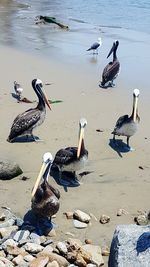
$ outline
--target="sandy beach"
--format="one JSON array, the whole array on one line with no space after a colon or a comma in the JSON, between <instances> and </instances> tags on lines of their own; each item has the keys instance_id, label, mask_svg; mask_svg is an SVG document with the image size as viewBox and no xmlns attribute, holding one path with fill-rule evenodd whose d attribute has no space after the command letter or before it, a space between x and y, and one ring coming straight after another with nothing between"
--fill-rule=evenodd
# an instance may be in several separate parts
<instances>
[{"instance_id":1,"label":"sandy beach","mask_svg":"<svg viewBox=\"0 0 150 267\"><path fill-rule=\"evenodd\" d=\"M85 55L81 62L69 63L55 61L54 58L50 59L21 52L7 47L0 47L1 58L0 63L1 74L0 97L0 110L1 132L0 136L1 160L7 159L18 163L23 171L23 175L31 178L25 181L21 180L22 175L9 181L0 181L0 206L7 206L11 208L14 213L22 217L30 209L31 203L31 190L40 169L43 154L49 150L54 156L58 149L69 146L73 146L77 145L78 133L78 125L80 117L85 117L88 123L85 132L85 145L89 152L89 160L87 165L83 171L90 171L93 172L81 178L82 185L78 187L69 187L66 193L63 187L57 184L53 177L49 178L49 182L60 190L61 194L60 202L61 206L55 220L56 227L57 239L63 241L66 237L66 232L71 232L75 237L84 241L87 238L91 239L93 243L101 246L110 244L116 225L128 223L134 223L134 218L138 210L149 211L149 177L150 171L149 167L150 147L148 115L150 94L147 85L142 81L143 74L136 80L136 72L134 68L133 73L134 77L130 83L130 76L120 75L116 81L116 88L105 90L98 88L98 83L101 78L101 74L106 61L98 55L97 60L91 55ZM43 140L43 142L19 143L9 143L6 141L14 118L20 113L37 104L18 103L12 96L14 79L20 82L24 90L23 95L32 101L37 99L31 86L31 81L35 78L40 78L44 83L53 83L44 87L49 99L54 100L61 100L64 102L51 105L52 111L47 110L46 118L44 123L34 131L34 134ZM130 140L131 146L135 148L135 151L126 153L118 153L112 146L112 137L111 133L119 116L126 114L130 114L132 110L132 93L134 88L139 85L141 93L139 100L139 114L141 118L138 131ZM85 230L75 229L71 220L67 220L63 213L67 211L72 211L75 209L80 209L88 213L92 213L97 217L98 221L92 220L92 224ZM110 222L104 226L98 222L101 214L106 214L110 216ZM116 215L119 208L125 209L129 214L118 217ZM119 138L125 142L127 138ZM97 128L103 132L96 132ZM131 64L128 70L130 74ZM144 169L139 169L140 165ZM125 64L124 67L126 73Z\"/></svg>"}]
</instances>

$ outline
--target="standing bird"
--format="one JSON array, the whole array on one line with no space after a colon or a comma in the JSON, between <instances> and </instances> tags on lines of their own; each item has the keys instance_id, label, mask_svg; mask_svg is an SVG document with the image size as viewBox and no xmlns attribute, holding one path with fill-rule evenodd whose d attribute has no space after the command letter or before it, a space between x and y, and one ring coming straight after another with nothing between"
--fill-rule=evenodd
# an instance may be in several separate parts
<instances>
[{"instance_id":1,"label":"standing bird","mask_svg":"<svg viewBox=\"0 0 150 267\"><path fill-rule=\"evenodd\" d=\"M102 45L102 41L101 37L99 37L97 42L93 43L89 49L86 50L88 51L93 50L93 54L98 54L98 48Z\"/></svg>"},{"instance_id":2,"label":"standing bird","mask_svg":"<svg viewBox=\"0 0 150 267\"><path fill-rule=\"evenodd\" d=\"M60 184L66 185L66 186L70 184L66 182L66 183L62 181L62 173L63 171L67 172L72 173L79 185L79 182L77 178L76 177L76 171L77 171L83 168L88 159L88 152L85 148L84 141L84 130L87 123L86 119L82 118L81 118L79 122L79 136L78 147L69 147L62 149L60 149L56 154L53 163L54 168L56 165L59 170L59 180Z\"/></svg>"},{"instance_id":3,"label":"standing bird","mask_svg":"<svg viewBox=\"0 0 150 267\"><path fill-rule=\"evenodd\" d=\"M133 150L129 145L129 138L135 134L137 130L137 126L140 120L140 118L138 115L138 110L137 106L138 102L138 99L140 92L138 89L134 89L133 94L133 108L131 116L125 115L120 117L117 121L114 129L112 133L114 135L113 138L115 141L115 137L116 135L121 136L126 136L127 138L127 146L130 151Z\"/></svg>"},{"instance_id":4,"label":"standing bird","mask_svg":"<svg viewBox=\"0 0 150 267\"><path fill-rule=\"evenodd\" d=\"M36 181L32 192L31 207L33 211L38 217L49 218L50 218L58 212L60 205L59 200L60 196L60 192L48 183L48 178L50 173L51 167L53 160L52 154L48 152L44 154L43 159L43 163L40 171ZM43 176L43 182L39 186L40 181Z\"/></svg>"},{"instance_id":5,"label":"standing bird","mask_svg":"<svg viewBox=\"0 0 150 267\"><path fill-rule=\"evenodd\" d=\"M14 88L16 95L18 99L18 103L20 101L23 90L23 89L20 84L15 81L14 82Z\"/></svg>"},{"instance_id":6,"label":"standing bird","mask_svg":"<svg viewBox=\"0 0 150 267\"><path fill-rule=\"evenodd\" d=\"M40 125L44 122L46 113L46 109L45 102L51 111L51 108L47 98L45 94L42 90L43 85L41 80L37 79L34 79L32 82L32 86L37 96L39 101L37 106L36 108L32 108L24 112L16 117L12 125L11 130L9 136L7 140L9 142L13 142L15 138L26 135L28 138L28 136L32 136L33 140L36 141L35 137L33 136L32 132L34 128Z\"/></svg>"},{"instance_id":7,"label":"standing bird","mask_svg":"<svg viewBox=\"0 0 150 267\"><path fill-rule=\"evenodd\" d=\"M120 66L120 62L118 60L116 53L117 49L119 45L119 41L115 41L113 44L113 45L107 57L108 58L113 52L113 61L108 63L104 69L102 75L102 82L100 83L100 87L104 88L109 86L113 87L114 86L113 81L115 80L119 73Z\"/></svg>"}]
</instances>

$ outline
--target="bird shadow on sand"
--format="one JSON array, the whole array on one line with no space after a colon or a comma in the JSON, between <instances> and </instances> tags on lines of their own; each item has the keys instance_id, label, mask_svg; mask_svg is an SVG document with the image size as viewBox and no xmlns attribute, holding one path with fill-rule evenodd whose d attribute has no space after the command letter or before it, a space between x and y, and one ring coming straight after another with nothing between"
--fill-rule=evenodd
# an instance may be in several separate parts
<instances>
[{"instance_id":1,"label":"bird shadow on sand","mask_svg":"<svg viewBox=\"0 0 150 267\"><path fill-rule=\"evenodd\" d=\"M109 139L109 145L112 149L116 151L120 158L121 157L122 159L122 156L123 158L122 153L126 153L130 152L130 150L126 143L124 143L122 139L118 139L114 140L115 139Z\"/></svg>"},{"instance_id":2,"label":"bird shadow on sand","mask_svg":"<svg viewBox=\"0 0 150 267\"><path fill-rule=\"evenodd\" d=\"M51 171L50 175L54 178L54 179L58 185L60 185L64 187L64 191L67 192L68 192L68 187L76 187L80 186L80 183L74 175L70 172L62 172L61 181L61 182L60 184L59 177L59 170L57 168L53 168L52 166Z\"/></svg>"},{"instance_id":3,"label":"bird shadow on sand","mask_svg":"<svg viewBox=\"0 0 150 267\"><path fill-rule=\"evenodd\" d=\"M14 141L11 142L14 143L28 143L35 142L35 143L38 142L42 141L38 136L34 136L34 138L31 136L19 136L21 137L16 137ZM36 138L36 141L35 140Z\"/></svg>"},{"instance_id":4,"label":"bird shadow on sand","mask_svg":"<svg viewBox=\"0 0 150 267\"><path fill-rule=\"evenodd\" d=\"M99 86L100 88L105 90L106 89L111 89L116 87L113 83L113 86L110 82L108 85L102 85L100 81Z\"/></svg>"}]
</instances>

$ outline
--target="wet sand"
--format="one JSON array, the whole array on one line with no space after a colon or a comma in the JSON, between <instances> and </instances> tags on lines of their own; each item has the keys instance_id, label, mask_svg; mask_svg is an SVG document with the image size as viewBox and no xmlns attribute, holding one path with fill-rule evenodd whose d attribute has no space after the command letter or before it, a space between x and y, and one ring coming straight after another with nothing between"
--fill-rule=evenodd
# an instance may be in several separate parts
<instances>
[{"instance_id":1,"label":"wet sand","mask_svg":"<svg viewBox=\"0 0 150 267\"><path fill-rule=\"evenodd\" d=\"M54 178L50 178L49 182L60 190L61 194L61 206L55 220L56 226L57 238L62 240L66 239L66 232L70 232L82 240L86 238L92 239L94 244L103 245L110 245L111 239L114 231L117 224L133 223L133 219L139 209L149 211L149 176L150 172L149 167L150 150L149 127L148 115L150 94L146 88L141 88L141 94L139 100L139 114L141 118L138 131L135 136L131 138L131 146L135 148L135 151L127 153L117 152L113 147L111 131L113 130L115 123L119 116L126 114L130 114L132 109L132 93L133 89L128 82L124 82L123 76L118 77L115 88L106 90L100 89L98 85L104 65L103 66L98 55L97 63L92 64L95 60L92 55L87 55L87 62L82 61L77 64L68 64L47 60L24 53L5 47L0 47L1 54L0 67L1 71L0 98L0 110L1 132L0 136L1 160L7 159L18 162L23 170L23 175L31 178L25 181L21 180L22 175L10 181L0 181L0 200L1 206L7 206L11 208L13 212L22 217L30 208L31 190L40 169L42 156L45 152L49 151L54 155L60 148L77 145L78 131L78 122L81 117L85 117L88 122L85 132L85 145L89 152L89 162L83 171L93 171L92 173L82 177L80 181L84 183L78 187L69 187L66 193L63 187L57 184ZM51 105L52 111L47 110L45 122L38 128L33 133L44 141L43 142L19 143L9 143L6 141L14 118L20 113L36 105L34 104L19 103L12 97L13 89L13 81L18 80L24 89L23 95L31 100L35 100L36 96L31 86L31 82L33 78L39 78L45 83L53 83L44 87L49 99L56 100L61 100L64 102ZM63 213L67 211L72 211L75 209L80 209L88 213L93 213L99 219L101 214L108 214L111 218L110 223L102 225L97 221L92 220L92 225L85 230L74 229L72 220L67 220ZM121 217L116 216L117 210L122 207L130 213ZM104 132L97 132L96 129L100 129ZM127 138L119 138L125 142ZM139 169L140 165L144 169Z\"/></svg>"}]
</instances>

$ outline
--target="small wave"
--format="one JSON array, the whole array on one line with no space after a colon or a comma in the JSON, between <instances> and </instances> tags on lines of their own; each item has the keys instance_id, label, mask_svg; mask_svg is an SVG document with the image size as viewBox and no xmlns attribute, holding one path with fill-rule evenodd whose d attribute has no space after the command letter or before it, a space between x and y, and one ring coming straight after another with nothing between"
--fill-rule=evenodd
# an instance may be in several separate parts
<instances>
[{"instance_id":1,"label":"small wave","mask_svg":"<svg viewBox=\"0 0 150 267\"><path fill-rule=\"evenodd\" d=\"M106 25L99 25L99 27L104 28L110 28L121 29L124 28L120 26Z\"/></svg>"}]
</instances>

